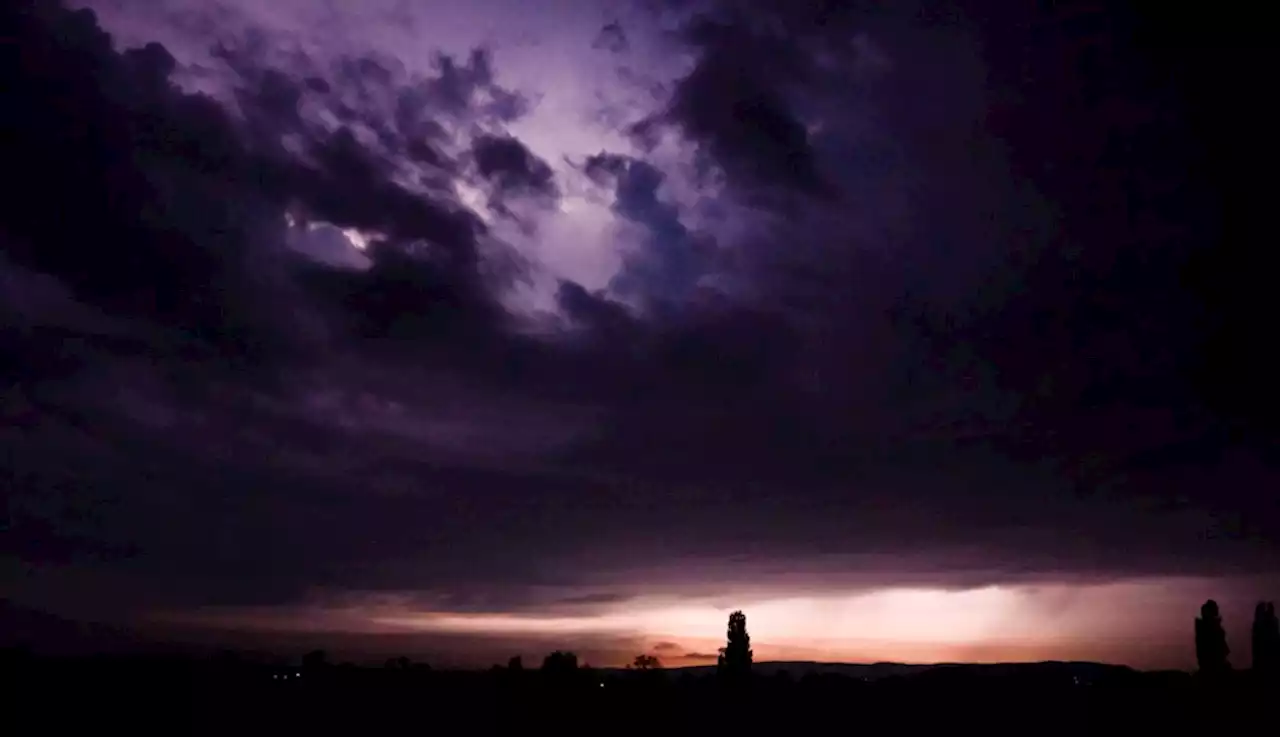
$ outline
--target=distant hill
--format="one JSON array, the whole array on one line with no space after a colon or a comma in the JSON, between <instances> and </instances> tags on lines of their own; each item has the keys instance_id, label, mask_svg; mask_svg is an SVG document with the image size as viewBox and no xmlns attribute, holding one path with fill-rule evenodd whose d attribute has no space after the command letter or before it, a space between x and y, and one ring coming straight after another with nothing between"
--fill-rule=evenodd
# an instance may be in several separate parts
<instances>
[{"instance_id":1,"label":"distant hill","mask_svg":"<svg viewBox=\"0 0 1280 737\"><path fill-rule=\"evenodd\" d=\"M795 678L810 674L835 675L873 680L894 676L902 676L920 673L939 666L931 664L906 664L885 662L869 664L841 663L802 661L766 661L753 664L753 672L761 675L772 676L779 673L788 673ZM667 669L696 675L709 674L715 671L716 665L698 665L696 666L672 666Z\"/></svg>"},{"instance_id":2,"label":"distant hill","mask_svg":"<svg viewBox=\"0 0 1280 737\"><path fill-rule=\"evenodd\" d=\"M755 662L753 672L768 677L784 672L795 678L811 675L834 675L871 681L908 677L941 684L953 679L971 682L975 679L1021 677L1065 680L1078 679L1082 683L1089 683L1138 673L1134 669L1124 666L1087 662L1067 662L1053 661L1026 663L968 664L964 663L912 664L883 662L868 664L796 661ZM674 667L669 670L696 675L711 674L715 669L715 665Z\"/></svg>"},{"instance_id":3,"label":"distant hill","mask_svg":"<svg viewBox=\"0 0 1280 737\"><path fill-rule=\"evenodd\" d=\"M1075 662L1048 661L1031 663L955 664L940 664L918 674L912 682L927 685L947 686L953 683L973 684L985 680L1002 680L1017 679L1025 683L1042 682L1073 683L1080 685L1098 684L1131 677L1140 673L1131 667L1090 662Z\"/></svg>"}]
</instances>

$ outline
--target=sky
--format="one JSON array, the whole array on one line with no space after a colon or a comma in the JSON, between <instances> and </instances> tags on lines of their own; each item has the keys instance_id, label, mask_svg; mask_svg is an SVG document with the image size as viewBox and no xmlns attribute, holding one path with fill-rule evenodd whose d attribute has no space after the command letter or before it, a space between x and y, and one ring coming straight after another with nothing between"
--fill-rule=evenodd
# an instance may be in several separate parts
<instances>
[{"instance_id":1,"label":"sky","mask_svg":"<svg viewBox=\"0 0 1280 737\"><path fill-rule=\"evenodd\" d=\"M0 446L7 501L0 571L10 601L70 618L288 642L327 638L357 654L393 647L469 667L568 647L605 666L651 651L669 665L710 662L730 611L744 609L758 660L889 661L1099 660L1150 668L1193 666L1192 621L1206 597L1221 602L1234 651L1243 655L1253 603L1280 593L1280 448L1275 431L1274 255L1254 246L1271 228L1266 185L1276 159L1272 112L1258 91L1268 52L1220 44L1212 19L1183 35L1188 18L1077 4L1015 10L983 0L876 2L653 0L480 1L18 0L0 11L5 37L18 40L3 56L5 196L0 202Z\"/></svg>"}]
</instances>

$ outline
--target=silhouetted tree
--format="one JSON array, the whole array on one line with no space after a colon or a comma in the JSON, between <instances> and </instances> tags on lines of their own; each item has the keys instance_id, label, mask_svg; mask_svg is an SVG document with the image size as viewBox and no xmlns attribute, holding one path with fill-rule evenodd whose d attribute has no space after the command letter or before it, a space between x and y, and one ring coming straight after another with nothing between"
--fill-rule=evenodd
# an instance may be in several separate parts
<instances>
[{"instance_id":1,"label":"silhouetted tree","mask_svg":"<svg viewBox=\"0 0 1280 737\"><path fill-rule=\"evenodd\" d=\"M1195 621L1195 637L1198 668L1201 673L1207 675L1217 675L1230 670L1228 658L1229 649L1218 606L1215 600L1207 600L1201 609L1201 616Z\"/></svg>"},{"instance_id":2,"label":"silhouetted tree","mask_svg":"<svg viewBox=\"0 0 1280 737\"><path fill-rule=\"evenodd\" d=\"M1273 602L1259 602L1255 609L1255 616L1252 627L1252 668L1257 674L1271 677L1280 676L1280 626Z\"/></svg>"},{"instance_id":3,"label":"silhouetted tree","mask_svg":"<svg viewBox=\"0 0 1280 737\"><path fill-rule=\"evenodd\" d=\"M557 650L547 655L542 663L541 670L544 674L560 677L575 674L578 668L578 660L575 653Z\"/></svg>"},{"instance_id":4,"label":"silhouetted tree","mask_svg":"<svg viewBox=\"0 0 1280 737\"><path fill-rule=\"evenodd\" d=\"M302 667L307 670L317 670L325 668L329 664L327 653L323 650L318 649L309 652L304 655L302 659Z\"/></svg>"},{"instance_id":5,"label":"silhouetted tree","mask_svg":"<svg viewBox=\"0 0 1280 737\"><path fill-rule=\"evenodd\" d=\"M746 628L746 618L744 612L736 611L729 616L727 631L727 645L719 651L718 670L721 675L732 677L742 677L749 674L752 662L752 651L750 647L750 638Z\"/></svg>"},{"instance_id":6,"label":"silhouetted tree","mask_svg":"<svg viewBox=\"0 0 1280 737\"><path fill-rule=\"evenodd\" d=\"M507 666L507 670L515 672L521 672L524 670L522 657L519 655L511 657L508 661Z\"/></svg>"},{"instance_id":7,"label":"silhouetted tree","mask_svg":"<svg viewBox=\"0 0 1280 737\"><path fill-rule=\"evenodd\" d=\"M632 667L637 670L644 671L654 670L662 668L660 660L655 656L645 654L641 654L636 656L633 662Z\"/></svg>"}]
</instances>

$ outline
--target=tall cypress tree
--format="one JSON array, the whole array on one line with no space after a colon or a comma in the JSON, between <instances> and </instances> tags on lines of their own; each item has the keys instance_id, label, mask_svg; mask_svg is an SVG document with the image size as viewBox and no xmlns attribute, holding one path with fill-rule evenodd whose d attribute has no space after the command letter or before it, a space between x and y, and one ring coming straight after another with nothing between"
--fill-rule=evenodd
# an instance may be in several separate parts
<instances>
[{"instance_id":1,"label":"tall cypress tree","mask_svg":"<svg viewBox=\"0 0 1280 737\"><path fill-rule=\"evenodd\" d=\"M736 611L729 616L727 631L727 646L721 649L718 664L719 672L726 677L735 678L742 678L750 673L753 653L750 647L750 638L746 628L746 618L744 612Z\"/></svg>"},{"instance_id":2,"label":"tall cypress tree","mask_svg":"<svg viewBox=\"0 0 1280 737\"><path fill-rule=\"evenodd\" d=\"M1231 669L1228 659L1229 649L1218 605L1215 600L1207 600L1201 609L1201 616L1195 621L1195 634L1197 661L1200 673L1211 676L1219 675Z\"/></svg>"},{"instance_id":3,"label":"tall cypress tree","mask_svg":"<svg viewBox=\"0 0 1280 737\"><path fill-rule=\"evenodd\" d=\"M1259 602L1256 607L1252 631L1252 668L1258 675L1273 678L1280 674L1280 626L1273 602Z\"/></svg>"}]
</instances>

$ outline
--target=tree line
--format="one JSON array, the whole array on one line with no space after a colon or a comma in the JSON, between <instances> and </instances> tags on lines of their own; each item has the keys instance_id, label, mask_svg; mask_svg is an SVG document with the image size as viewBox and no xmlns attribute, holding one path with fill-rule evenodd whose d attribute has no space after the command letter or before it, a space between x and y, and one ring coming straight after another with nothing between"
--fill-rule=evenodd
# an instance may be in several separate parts
<instances>
[{"instance_id":1,"label":"tree line","mask_svg":"<svg viewBox=\"0 0 1280 737\"><path fill-rule=\"evenodd\" d=\"M1219 607L1216 601L1211 599L1202 604L1200 617L1195 620L1195 642L1198 671L1205 676L1220 676L1231 671L1230 650ZM1251 669L1257 674L1273 678L1280 676L1280 625L1273 602L1263 601L1256 605L1251 634Z\"/></svg>"},{"instance_id":2,"label":"tree line","mask_svg":"<svg viewBox=\"0 0 1280 737\"><path fill-rule=\"evenodd\" d=\"M726 645L719 649L717 671L721 676L731 680L744 678L750 674L753 656L749 634L746 628L746 615L741 611L736 611L729 615L726 637ZM577 656L572 652L556 650L544 658L540 671L553 675L561 675L575 671L579 668ZM656 671L663 667L658 656L643 653L636 656L626 669L642 672ZM507 671L523 671L523 663L520 656L515 656L508 661Z\"/></svg>"}]
</instances>

